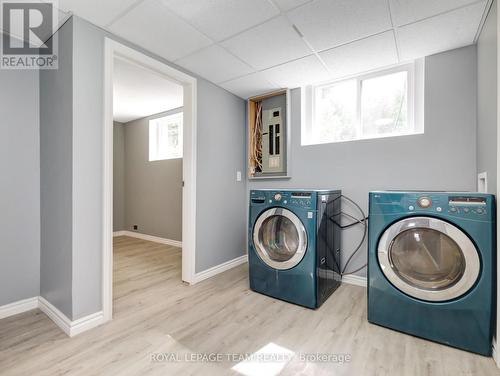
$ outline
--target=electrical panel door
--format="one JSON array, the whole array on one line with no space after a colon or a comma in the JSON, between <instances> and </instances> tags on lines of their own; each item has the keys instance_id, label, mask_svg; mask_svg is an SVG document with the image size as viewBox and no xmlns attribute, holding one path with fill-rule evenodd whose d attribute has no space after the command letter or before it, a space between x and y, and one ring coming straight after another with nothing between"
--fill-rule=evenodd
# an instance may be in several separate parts
<instances>
[{"instance_id":1,"label":"electrical panel door","mask_svg":"<svg viewBox=\"0 0 500 376\"><path fill-rule=\"evenodd\" d=\"M284 139L282 117L282 107L278 107L268 110L263 110L262 115L262 172L267 173L279 173L284 171L283 150L283 143Z\"/></svg>"}]
</instances>

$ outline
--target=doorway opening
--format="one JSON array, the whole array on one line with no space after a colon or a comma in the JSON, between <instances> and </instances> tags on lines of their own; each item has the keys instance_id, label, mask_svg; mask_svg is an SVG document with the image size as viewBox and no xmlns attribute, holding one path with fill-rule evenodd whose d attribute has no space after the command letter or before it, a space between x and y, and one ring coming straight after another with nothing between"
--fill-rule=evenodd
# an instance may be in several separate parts
<instances>
[{"instance_id":1,"label":"doorway opening","mask_svg":"<svg viewBox=\"0 0 500 376\"><path fill-rule=\"evenodd\" d=\"M141 239L161 243L160 247L176 247L177 258L182 255L181 270L182 280L190 284L194 282L196 205L196 79L159 61L110 39L105 40L105 111L104 144L105 166L104 170L103 287L103 308L105 320L112 319L113 305L113 235L126 235ZM128 245L122 242L122 249Z\"/></svg>"}]
</instances>

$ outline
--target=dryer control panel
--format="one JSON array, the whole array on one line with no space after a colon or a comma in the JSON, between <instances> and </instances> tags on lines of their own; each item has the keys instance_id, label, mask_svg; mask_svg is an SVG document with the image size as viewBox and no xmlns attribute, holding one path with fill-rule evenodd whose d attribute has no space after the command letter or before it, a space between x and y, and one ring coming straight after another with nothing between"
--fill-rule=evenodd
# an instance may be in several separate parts
<instances>
[{"instance_id":1,"label":"dryer control panel","mask_svg":"<svg viewBox=\"0 0 500 376\"><path fill-rule=\"evenodd\" d=\"M449 198L449 205L448 209L450 214L460 214L464 215L475 214L481 216L487 215L487 203L485 198L481 197L469 197L453 196Z\"/></svg>"},{"instance_id":2,"label":"dryer control panel","mask_svg":"<svg viewBox=\"0 0 500 376\"><path fill-rule=\"evenodd\" d=\"M408 210L422 213L423 212L430 213L428 212L445 213L462 217L468 217L483 216L487 214L487 203L485 197L463 196L458 195L456 196L430 195L422 195L417 197L411 198L409 200Z\"/></svg>"},{"instance_id":3,"label":"dryer control panel","mask_svg":"<svg viewBox=\"0 0 500 376\"><path fill-rule=\"evenodd\" d=\"M469 220L486 221L491 221L495 219L495 197L490 194L486 194L470 192L421 192L415 191L411 192L391 191L377 191L370 193L370 215L396 213L405 213L417 216L423 215L444 216L457 219L462 218Z\"/></svg>"}]
</instances>

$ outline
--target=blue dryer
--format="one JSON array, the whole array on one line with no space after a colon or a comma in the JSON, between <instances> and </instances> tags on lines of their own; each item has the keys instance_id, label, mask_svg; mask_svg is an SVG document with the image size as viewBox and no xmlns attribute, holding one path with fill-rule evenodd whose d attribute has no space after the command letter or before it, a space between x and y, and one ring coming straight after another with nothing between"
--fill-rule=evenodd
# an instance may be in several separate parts
<instances>
[{"instance_id":1,"label":"blue dryer","mask_svg":"<svg viewBox=\"0 0 500 376\"><path fill-rule=\"evenodd\" d=\"M368 320L373 323L424 338L487 356L491 356L494 321L496 251L495 244L495 201L492 195L472 193L405 192L371 192L369 202Z\"/></svg>"},{"instance_id":2,"label":"blue dryer","mask_svg":"<svg viewBox=\"0 0 500 376\"><path fill-rule=\"evenodd\" d=\"M250 288L254 291L276 298L314 309L320 306L340 284L339 264L340 260L340 230L339 224L341 191L308 191L302 190L288 191L266 190L252 190L250 194L249 227L249 270Z\"/></svg>"}]
</instances>

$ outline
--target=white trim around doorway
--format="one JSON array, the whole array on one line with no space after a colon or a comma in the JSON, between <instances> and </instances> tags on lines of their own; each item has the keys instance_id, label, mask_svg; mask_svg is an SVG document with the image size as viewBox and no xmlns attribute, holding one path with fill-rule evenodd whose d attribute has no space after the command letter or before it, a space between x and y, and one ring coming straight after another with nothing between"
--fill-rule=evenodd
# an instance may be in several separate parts
<instances>
[{"instance_id":1,"label":"white trim around doorway","mask_svg":"<svg viewBox=\"0 0 500 376\"><path fill-rule=\"evenodd\" d=\"M493 357L499 369L500 367L500 278L498 277L500 272L500 257L497 257L497 278L496 295L497 293L496 302L496 334L493 343ZM498 131L500 128L500 96L497 95L497 164L496 169L497 177L496 175L497 182L496 192L497 202L500 195L500 132ZM500 88L500 39L497 32L497 93L499 92ZM497 30L500 30L500 13L497 8L497 18L496 22L497 26ZM497 218L500 218L500 205L497 204ZM498 250L500 246L500 237L496 236L497 246ZM496 223L497 227L497 234L500 230L500 222L498 219Z\"/></svg>"},{"instance_id":2,"label":"white trim around doorway","mask_svg":"<svg viewBox=\"0 0 500 376\"><path fill-rule=\"evenodd\" d=\"M103 150L104 154L103 185L103 278L102 288L103 309L104 321L112 320L113 286L113 146L113 62L116 56L150 70L184 86L184 112L183 179L184 185L182 203L183 207L182 212L182 280L190 285L196 283L195 268L196 222L196 175L197 93L197 79L166 64L106 37L104 56L104 141Z\"/></svg>"}]
</instances>

